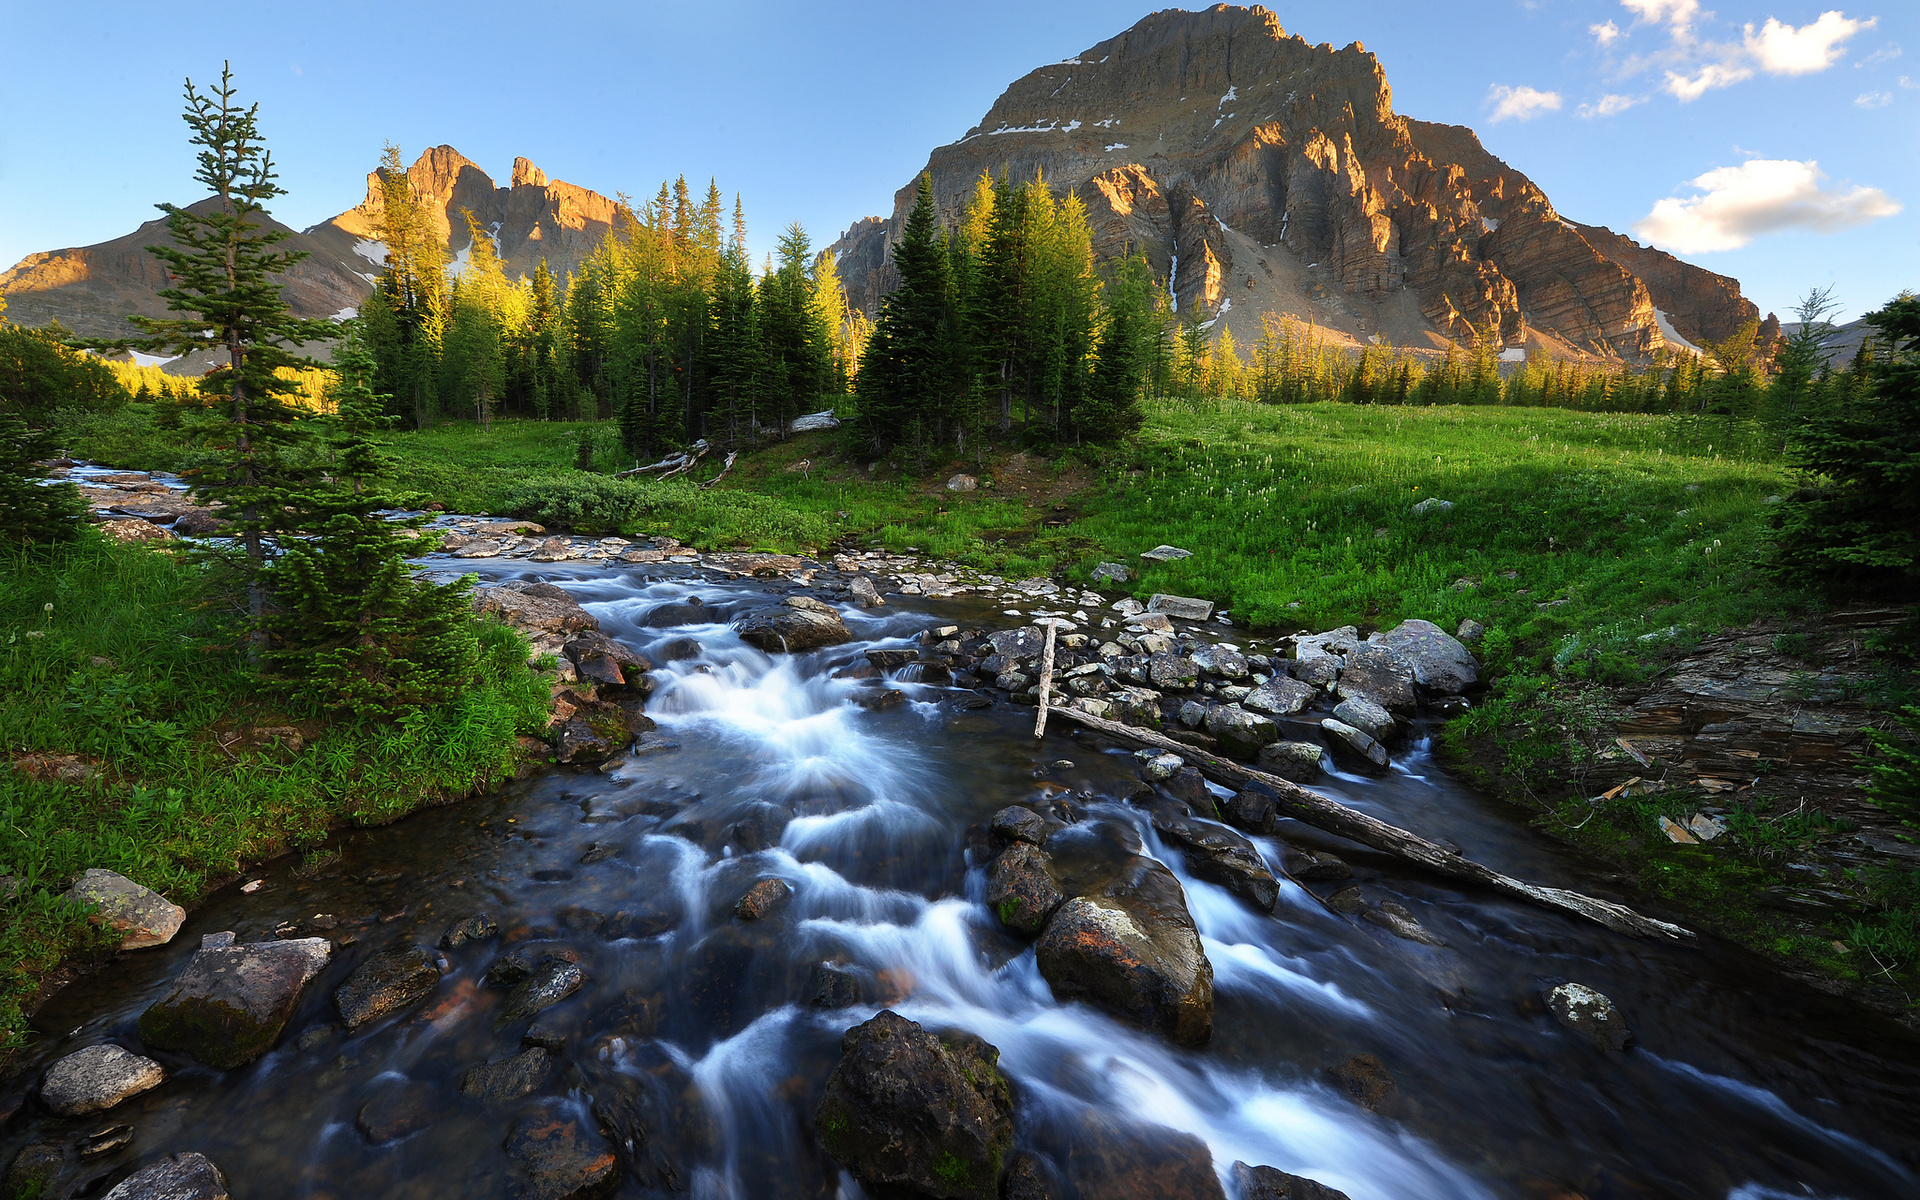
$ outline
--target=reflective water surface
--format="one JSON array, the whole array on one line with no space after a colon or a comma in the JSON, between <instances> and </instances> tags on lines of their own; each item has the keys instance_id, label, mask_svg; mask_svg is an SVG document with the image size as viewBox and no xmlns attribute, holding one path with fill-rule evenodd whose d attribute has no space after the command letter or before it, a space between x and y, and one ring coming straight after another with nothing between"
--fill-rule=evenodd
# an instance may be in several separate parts
<instances>
[{"instance_id":1,"label":"reflective water surface","mask_svg":"<svg viewBox=\"0 0 1920 1200\"><path fill-rule=\"evenodd\" d=\"M1030 708L961 709L951 689L902 682L909 702L877 712L854 703L862 684L830 676L874 646L903 646L929 625L1004 623L988 610L950 605L846 613L858 642L807 656L769 658L719 625L643 629L648 609L695 594L723 607L765 599L753 585L675 582L564 564L543 573L576 593L610 633L645 651L690 636L702 653L664 666L649 711L680 748L592 772L554 771L387 828L338 834L339 862L309 880L276 862L255 895L229 888L203 904L171 947L128 955L65 991L40 1015L40 1063L101 1039L137 1046L136 1021L208 932L230 929L253 941L290 922L342 942L274 1052L246 1069L223 1073L163 1054L171 1080L109 1114L136 1127L135 1141L97 1166L99 1179L165 1152L197 1149L222 1166L235 1197L508 1197L522 1186L501 1144L515 1121L543 1108L623 1138L622 1196L858 1197L812 1139L809 1120L847 1029L886 1005L928 1026L971 1029L999 1048L1016 1087L1019 1142L1059 1162L1082 1140L1144 1120L1197 1134L1224 1175L1236 1159L1307 1175L1359 1199L1382 1197L1920 1197L1920 1043L1894 1024L1800 985L1712 938L1694 949L1652 944L1421 874L1302 826L1283 827L1281 838L1346 857L1370 895L1398 900L1446 944L1432 948L1337 914L1291 883L1271 916L1192 876L1123 796L1139 765L1130 754L1062 729L1035 743ZM1005 805L1073 792L1088 810L1085 838L1142 845L1179 875L1217 976L1215 1037L1201 1050L1180 1049L1084 1006L1055 1003L1027 945L1003 932L980 902L984 873L968 857L968 830ZM1387 780L1327 779L1327 793L1521 876L1614 896L1574 859L1416 752ZM505 992L482 978L507 947L569 948L587 971L586 987L538 1019L543 1036L564 1047L534 1097L491 1109L458 1093L462 1072L519 1050L526 1022L495 1028ZM432 945L449 923L478 911L500 922L500 938L447 952L453 968L428 1001L346 1037L335 1028L331 992L372 952L415 941ZM1571 978L1613 997L1639 1039L1624 1056L1597 1052L1551 1020L1541 994ZM434 1112L427 1128L376 1146L354 1124L368 1102L410 1084ZM1360 1053L1378 1056L1398 1086L1376 1112L1361 1106L1330 1072ZM740 894L768 875L790 882L794 897L767 920L743 923L731 911ZM0 1153L58 1125L16 1121ZM817 1004L835 989L861 997L851 1008ZM1259 839L1277 867L1280 840Z\"/></svg>"}]
</instances>

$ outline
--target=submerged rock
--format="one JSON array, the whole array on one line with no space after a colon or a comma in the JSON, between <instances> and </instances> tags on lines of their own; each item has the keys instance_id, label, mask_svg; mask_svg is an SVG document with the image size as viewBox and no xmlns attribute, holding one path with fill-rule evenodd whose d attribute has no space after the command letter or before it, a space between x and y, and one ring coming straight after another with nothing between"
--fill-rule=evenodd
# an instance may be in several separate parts
<instances>
[{"instance_id":1,"label":"submerged rock","mask_svg":"<svg viewBox=\"0 0 1920 1200\"><path fill-rule=\"evenodd\" d=\"M785 879L771 877L760 880L750 887L736 902L733 909L735 915L742 920L750 921L762 919L772 914L785 904L794 894L793 886Z\"/></svg>"},{"instance_id":2,"label":"submerged rock","mask_svg":"<svg viewBox=\"0 0 1920 1200\"><path fill-rule=\"evenodd\" d=\"M744 641L767 653L802 653L826 646L844 643L851 638L837 610L823 602L804 596L790 596L780 605L757 609L747 613L735 627L739 637Z\"/></svg>"},{"instance_id":3,"label":"submerged rock","mask_svg":"<svg viewBox=\"0 0 1920 1200\"><path fill-rule=\"evenodd\" d=\"M78 1116L103 1111L134 1095L159 1085L165 1079L165 1072L159 1063L112 1044L101 1044L79 1050L56 1061L47 1071L40 1088L40 1100L57 1116Z\"/></svg>"},{"instance_id":4,"label":"submerged rock","mask_svg":"<svg viewBox=\"0 0 1920 1200\"><path fill-rule=\"evenodd\" d=\"M167 994L144 1011L139 1022L140 1039L149 1047L184 1052L210 1066L230 1070L253 1060L271 1048L292 1014L301 989L326 965L333 947L325 938L300 939L207 948L196 951Z\"/></svg>"},{"instance_id":5,"label":"submerged rock","mask_svg":"<svg viewBox=\"0 0 1920 1200\"><path fill-rule=\"evenodd\" d=\"M1546 998L1547 1007L1556 1020L1597 1048L1606 1051L1625 1051L1633 1041L1633 1034L1611 1000L1599 991L1582 984L1569 982L1557 986L1549 991Z\"/></svg>"},{"instance_id":6,"label":"submerged rock","mask_svg":"<svg viewBox=\"0 0 1920 1200\"><path fill-rule=\"evenodd\" d=\"M103 1200L228 1200L229 1195L223 1175L211 1161L199 1153L187 1152L170 1157L141 1168L107 1193Z\"/></svg>"},{"instance_id":7,"label":"submerged rock","mask_svg":"<svg viewBox=\"0 0 1920 1200\"><path fill-rule=\"evenodd\" d=\"M577 963L551 958L537 966L524 978L514 985L496 1021L496 1026L501 1027L526 1019L571 996L585 984L585 972Z\"/></svg>"},{"instance_id":8,"label":"submerged rock","mask_svg":"<svg viewBox=\"0 0 1920 1200\"><path fill-rule=\"evenodd\" d=\"M65 894L66 898L77 903L97 905L99 911L90 918L95 924L103 924L122 935L119 949L130 950L165 944L173 938L185 919L185 910L149 889L113 872L99 869L86 870Z\"/></svg>"},{"instance_id":9,"label":"submerged rock","mask_svg":"<svg viewBox=\"0 0 1920 1200\"><path fill-rule=\"evenodd\" d=\"M459 1087L460 1093L489 1105L500 1104L526 1096L538 1088L548 1072L551 1060L548 1050L534 1045L504 1060L478 1065L469 1069L462 1077Z\"/></svg>"},{"instance_id":10,"label":"submerged rock","mask_svg":"<svg viewBox=\"0 0 1920 1200\"><path fill-rule=\"evenodd\" d=\"M345 1027L351 1031L421 1000L436 988L442 977L441 958L435 951L424 946L412 945L380 952L366 960L335 993L334 1000Z\"/></svg>"},{"instance_id":11,"label":"submerged rock","mask_svg":"<svg viewBox=\"0 0 1920 1200\"><path fill-rule=\"evenodd\" d=\"M815 1126L824 1149L873 1195L905 1193L947 1200L997 1200L1004 1160L1013 1138L1010 1089L997 1068L999 1051L973 1035L955 1032L938 1037L889 1009L846 1032L842 1044L842 1058L829 1080L815 1115Z\"/></svg>"},{"instance_id":12,"label":"submerged rock","mask_svg":"<svg viewBox=\"0 0 1920 1200\"><path fill-rule=\"evenodd\" d=\"M355 1121L356 1128L373 1143L378 1144L394 1140L428 1127L437 1121L440 1114L439 1091L433 1084L409 1080L380 1092L360 1108Z\"/></svg>"},{"instance_id":13,"label":"submerged rock","mask_svg":"<svg viewBox=\"0 0 1920 1200\"><path fill-rule=\"evenodd\" d=\"M594 1132L583 1128L580 1121L556 1114L544 1113L522 1119L509 1133L506 1144L507 1155L528 1175L528 1185L523 1194L529 1200L585 1200L612 1192L619 1185L618 1161L611 1147Z\"/></svg>"},{"instance_id":14,"label":"submerged rock","mask_svg":"<svg viewBox=\"0 0 1920 1200\"><path fill-rule=\"evenodd\" d=\"M1213 973L1177 879L1160 863L1139 855L1100 893L1066 900L1047 923L1036 949L1039 969L1059 1001L1086 1000L1186 1045L1204 1044L1212 1035Z\"/></svg>"}]
</instances>

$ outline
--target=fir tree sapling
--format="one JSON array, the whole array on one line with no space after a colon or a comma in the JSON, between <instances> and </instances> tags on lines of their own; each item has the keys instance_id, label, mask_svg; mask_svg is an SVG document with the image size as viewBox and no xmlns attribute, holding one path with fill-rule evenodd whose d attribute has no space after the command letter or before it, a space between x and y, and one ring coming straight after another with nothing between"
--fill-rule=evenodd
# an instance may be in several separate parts
<instances>
[{"instance_id":1,"label":"fir tree sapling","mask_svg":"<svg viewBox=\"0 0 1920 1200\"><path fill-rule=\"evenodd\" d=\"M406 559L432 545L417 531L427 518L388 519L381 511L411 506L419 498L382 489L390 465L375 439L389 397L374 393L370 385L377 363L357 327L344 339L336 353L330 485L313 488L298 498L315 536L291 544L267 572L275 604L267 624L275 638L270 660L280 674L310 683L326 706L362 717L437 704L470 679L479 651L466 604L473 577L439 585L415 576Z\"/></svg>"},{"instance_id":2,"label":"fir tree sapling","mask_svg":"<svg viewBox=\"0 0 1920 1200\"><path fill-rule=\"evenodd\" d=\"M0 541L11 544L43 544L69 542L80 538L88 508L78 489L70 482L47 484L38 463L53 456L54 448L49 434L30 428L21 416L0 410Z\"/></svg>"}]
</instances>

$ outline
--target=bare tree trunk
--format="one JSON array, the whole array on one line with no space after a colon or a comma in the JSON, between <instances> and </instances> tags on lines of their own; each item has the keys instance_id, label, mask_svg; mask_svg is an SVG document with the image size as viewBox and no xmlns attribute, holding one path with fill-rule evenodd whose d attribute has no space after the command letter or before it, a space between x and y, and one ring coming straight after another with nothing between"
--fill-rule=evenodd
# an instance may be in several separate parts
<instances>
[{"instance_id":1,"label":"bare tree trunk","mask_svg":"<svg viewBox=\"0 0 1920 1200\"><path fill-rule=\"evenodd\" d=\"M1054 664L1055 642L1058 618L1047 618L1047 629L1038 695L1038 713L1035 728L1035 737L1040 738L1044 736L1048 714Z\"/></svg>"},{"instance_id":2,"label":"bare tree trunk","mask_svg":"<svg viewBox=\"0 0 1920 1200\"><path fill-rule=\"evenodd\" d=\"M1241 786L1258 781L1279 795L1277 809L1284 815L1448 877L1475 882L1546 907L1564 910L1623 933L1686 940L1695 936L1690 930L1638 914L1625 906L1564 889L1543 886L1511 878L1423 838L1328 799L1282 778L1246 767L1146 729L1098 718L1071 708L1058 709L1059 716L1122 741L1158 748L1178 755L1223 786Z\"/></svg>"}]
</instances>

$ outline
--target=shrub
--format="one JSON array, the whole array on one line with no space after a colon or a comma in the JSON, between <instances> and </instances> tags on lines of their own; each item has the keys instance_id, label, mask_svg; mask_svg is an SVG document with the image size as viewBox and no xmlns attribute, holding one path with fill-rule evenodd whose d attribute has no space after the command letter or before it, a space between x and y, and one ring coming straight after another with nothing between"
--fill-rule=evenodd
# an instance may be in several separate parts
<instances>
[{"instance_id":1,"label":"shrub","mask_svg":"<svg viewBox=\"0 0 1920 1200\"><path fill-rule=\"evenodd\" d=\"M35 423L43 423L56 409L109 410L126 404L130 397L103 361L66 346L57 327L41 330L0 323L0 410L21 414Z\"/></svg>"}]
</instances>

